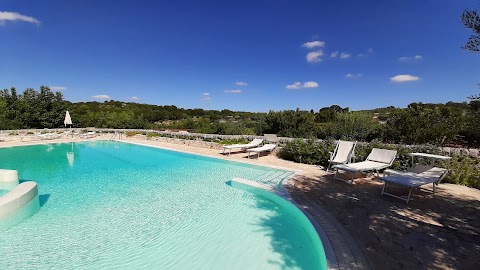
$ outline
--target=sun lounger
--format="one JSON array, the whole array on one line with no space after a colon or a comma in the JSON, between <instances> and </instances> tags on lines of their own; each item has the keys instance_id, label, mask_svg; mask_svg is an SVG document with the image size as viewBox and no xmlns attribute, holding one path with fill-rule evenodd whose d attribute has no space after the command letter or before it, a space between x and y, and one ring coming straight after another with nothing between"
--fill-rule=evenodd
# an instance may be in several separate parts
<instances>
[{"instance_id":1,"label":"sun lounger","mask_svg":"<svg viewBox=\"0 0 480 270\"><path fill-rule=\"evenodd\" d=\"M355 163L334 165L335 173L334 179L338 179L342 180L349 181L353 184L354 178L356 173L363 172L367 172L376 171L378 176L378 171L387 167L391 166L396 157L397 151L393 150L390 150L374 148L365 161ZM339 171L347 172L352 174L352 178L350 180L344 179L337 177Z\"/></svg>"},{"instance_id":2,"label":"sun lounger","mask_svg":"<svg viewBox=\"0 0 480 270\"><path fill-rule=\"evenodd\" d=\"M378 178L385 183L382 189L382 195L386 195L400 199L409 202L411 195L413 189L420 189L422 185L432 184L433 193L435 193L435 188L443 179L446 175L448 171L447 169L416 164L410 171L404 172L389 170L386 172L390 175ZM398 196L388 192L385 190L388 190L388 185L395 185L410 189L407 196Z\"/></svg>"},{"instance_id":3,"label":"sun lounger","mask_svg":"<svg viewBox=\"0 0 480 270\"><path fill-rule=\"evenodd\" d=\"M260 154L260 153L265 152L270 152L270 153L274 150L277 145L275 144L266 144L260 147L255 148L247 149L248 154L248 158L250 158L250 152L257 153L257 158L259 158Z\"/></svg>"},{"instance_id":4,"label":"sun lounger","mask_svg":"<svg viewBox=\"0 0 480 270\"><path fill-rule=\"evenodd\" d=\"M90 132L84 133L79 135L79 137L86 138L92 138L96 136L97 135L95 131Z\"/></svg>"},{"instance_id":5,"label":"sun lounger","mask_svg":"<svg viewBox=\"0 0 480 270\"><path fill-rule=\"evenodd\" d=\"M260 155L260 153L267 152L272 152L275 148L278 145L274 144L266 144L260 147L255 148L247 149L248 154L249 152L248 158L250 158L250 153L252 152L257 153L257 159Z\"/></svg>"},{"instance_id":6,"label":"sun lounger","mask_svg":"<svg viewBox=\"0 0 480 270\"><path fill-rule=\"evenodd\" d=\"M279 140L279 139L276 134L264 134L265 141L269 143L271 143L278 144Z\"/></svg>"},{"instance_id":7,"label":"sun lounger","mask_svg":"<svg viewBox=\"0 0 480 270\"><path fill-rule=\"evenodd\" d=\"M354 150L357 142L345 141L343 141L339 140L335 148L334 152L330 152L330 155L329 164L326 170L327 171L329 171L330 167L333 165L350 163L353 155L354 154Z\"/></svg>"},{"instance_id":8,"label":"sun lounger","mask_svg":"<svg viewBox=\"0 0 480 270\"><path fill-rule=\"evenodd\" d=\"M239 144L227 145L223 146L223 154L224 154L226 149L230 150L229 151L228 154L229 156L233 148L234 149L240 149L244 150L255 147L259 146L263 141L263 139L254 139L254 140L247 144Z\"/></svg>"},{"instance_id":9,"label":"sun lounger","mask_svg":"<svg viewBox=\"0 0 480 270\"><path fill-rule=\"evenodd\" d=\"M385 182L381 193L387 195L404 200L408 203L413 189L424 189L420 187L432 183L433 187L432 188L433 193L435 193L435 187L441 182L448 172L447 169L431 166L419 164L416 164L407 171L400 171L388 169L384 171L384 176L379 179ZM412 158L412 164L415 157L420 158L438 160L443 160L443 161L451 159L451 157L424 153L411 153L409 154ZM409 192L407 196L398 196L387 192L389 184L403 187L409 189Z\"/></svg>"}]
</instances>

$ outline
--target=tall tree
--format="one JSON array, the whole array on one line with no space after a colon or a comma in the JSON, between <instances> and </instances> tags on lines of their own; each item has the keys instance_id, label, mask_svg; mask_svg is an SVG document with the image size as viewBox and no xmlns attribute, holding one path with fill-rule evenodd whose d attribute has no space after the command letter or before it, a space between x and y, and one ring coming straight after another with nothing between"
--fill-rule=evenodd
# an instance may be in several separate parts
<instances>
[{"instance_id":1,"label":"tall tree","mask_svg":"<svg viewBox=\"0 0 480 270\"><path fill-rule=\"evenodd\" d=\"M467 42L463 48L467 50L478 52L480 52L480 16L478 12L473 10L465 10L462 15L461 17L462 21L465 26L466 27L473 30L474 31L474 35L470 36L470 37Z\"/></svg>"}]
</instances>

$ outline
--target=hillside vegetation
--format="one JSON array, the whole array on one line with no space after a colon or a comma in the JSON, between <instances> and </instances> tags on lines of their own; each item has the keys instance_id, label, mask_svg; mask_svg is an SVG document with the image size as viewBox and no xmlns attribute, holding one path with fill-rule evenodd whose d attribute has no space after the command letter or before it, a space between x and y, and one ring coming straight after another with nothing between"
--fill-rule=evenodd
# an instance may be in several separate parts
<instances>
[{"instance_id":1,"label":"hillside vegetation","mask_svg":"<svg viewBox=\"0 0 480 270\"><path fill-rule=\"evenodd\" d=\"M389 107L370 110L354 111L334 105L314 111L293 110L275 111L264 113L241 112L226 110L182 109L172 105L162 106L115 101L95 102L81 102L73 103L65 100L60 92L53 93L48 87L42 86L38 91L34 89L27 89L20 95L15 88L7 89L0 92L0 129L47 128L62 128L65 110L70 111L75 127L168 129L185 129L201 133L260 135L266 133L274 133L280 136L304 138L337 139L350 139L362 141L379 141L393 143L474 146L480 145L480 100L474 97L468 102L459 103L451 102L444 104L432 104L412 103L406 108Z\"/></svg>"}]
</instances>

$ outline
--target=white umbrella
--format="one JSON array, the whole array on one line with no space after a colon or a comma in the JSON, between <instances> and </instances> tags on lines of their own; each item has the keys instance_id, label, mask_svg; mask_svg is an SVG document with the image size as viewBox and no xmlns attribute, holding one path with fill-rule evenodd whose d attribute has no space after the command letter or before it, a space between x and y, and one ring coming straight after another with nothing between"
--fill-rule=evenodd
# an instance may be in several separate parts
<instances>
[{"instance_id":1,"label":"white umbrella","mask_svg":"<svg viewBox=\"0 0 480 270\"><path fill-rule=\"evenodd\" d=\"M68 111L66 111L65 119L64 122L65 126L70 125L72 125L72 122L71 117Z\"/></svg>"}]
</instances>

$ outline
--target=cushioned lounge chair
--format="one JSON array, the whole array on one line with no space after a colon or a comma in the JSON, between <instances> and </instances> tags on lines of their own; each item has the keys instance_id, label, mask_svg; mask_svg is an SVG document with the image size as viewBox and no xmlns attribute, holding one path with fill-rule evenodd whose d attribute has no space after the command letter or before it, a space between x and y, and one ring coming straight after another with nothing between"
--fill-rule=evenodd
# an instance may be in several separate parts
<instances>
[{"instance_id":1,"label":"cushioned lounge chair","mask_svg":"<svg viewBox=\"0 0 480 270\"><path fill-rule=\"evenodd\" d=\"M356 146L357 142L345 141L339 140L335 148L334 152L330 152L330 155L329 164L326 170L327 171L329 171L330 167L333 165L350 163Z\"/></svg>"},{"instance_id":2,"label":"cushioned lounge chair","mask_svg":"<svg viewBox=\"0 0 480 270\"><path fill-rule=\"evenodd\" d=\"M383 149L373 148L371 152L365 161L355 163L334 165L335 173L334 179L338 179L342 180L349 181L353 184L354 178L356 173L363 172L369 172L376 171L378 177L378 171L391 166L396 157L397 151L393 150L389 150ZM352 174L352 178L350 180L344 179L338 177L339 171L347 172Z\"/></svg>"},{"instance_id":3,"label":"cushioned lounge chair","mask_svg":"<svg viewBox=\"0 0 480 270\"><path fill-rule=\"evenodd\" d=\"M408 171L404 172L392 170L387 170L384 172L385 176L378 178L385 183L382 189L382 195L386 195L400 199L405 201L408 203L411 197L412 191L414 189L424 189L420 187L428 184L432 184L432 193L435 193L435 187L441 182L448 172L447 169L422 165L417 164ZM393 185L403 187L409 189L409 193L405 196L398 196L388 192L388 185Z\"/></svg>"},{"instance_id":4,"label":"cushioned lounge chair","mask_svg":"<svg viewBox=\"0 0 480 270\"><path fill-rule=\"evenodd\" d=\"M225 154L225 150L227 149L229 150L228 154L230 155L232 149L238 149L245 150L247 149L256 147L260 145L263 141L263 139L254 139L254 140L247 144L241 144L227 145L223 146L223 154Z\"/></svg>"},{"instance_id":5,"label":"cushioned lounge chair","mask_svg":"<svg viewBox=\"0 0 480 270\"><path fill-rule=\"evenodd\" d=\"M270 152L270 153L274 150L277 145L275 144L266 144L260 147L255 148L247 149L248 154L248 158L250 158L250 152L257 153L257 158L259 158L260 154L261 153L266 152Z\"/></svg>"}]
</instances>

